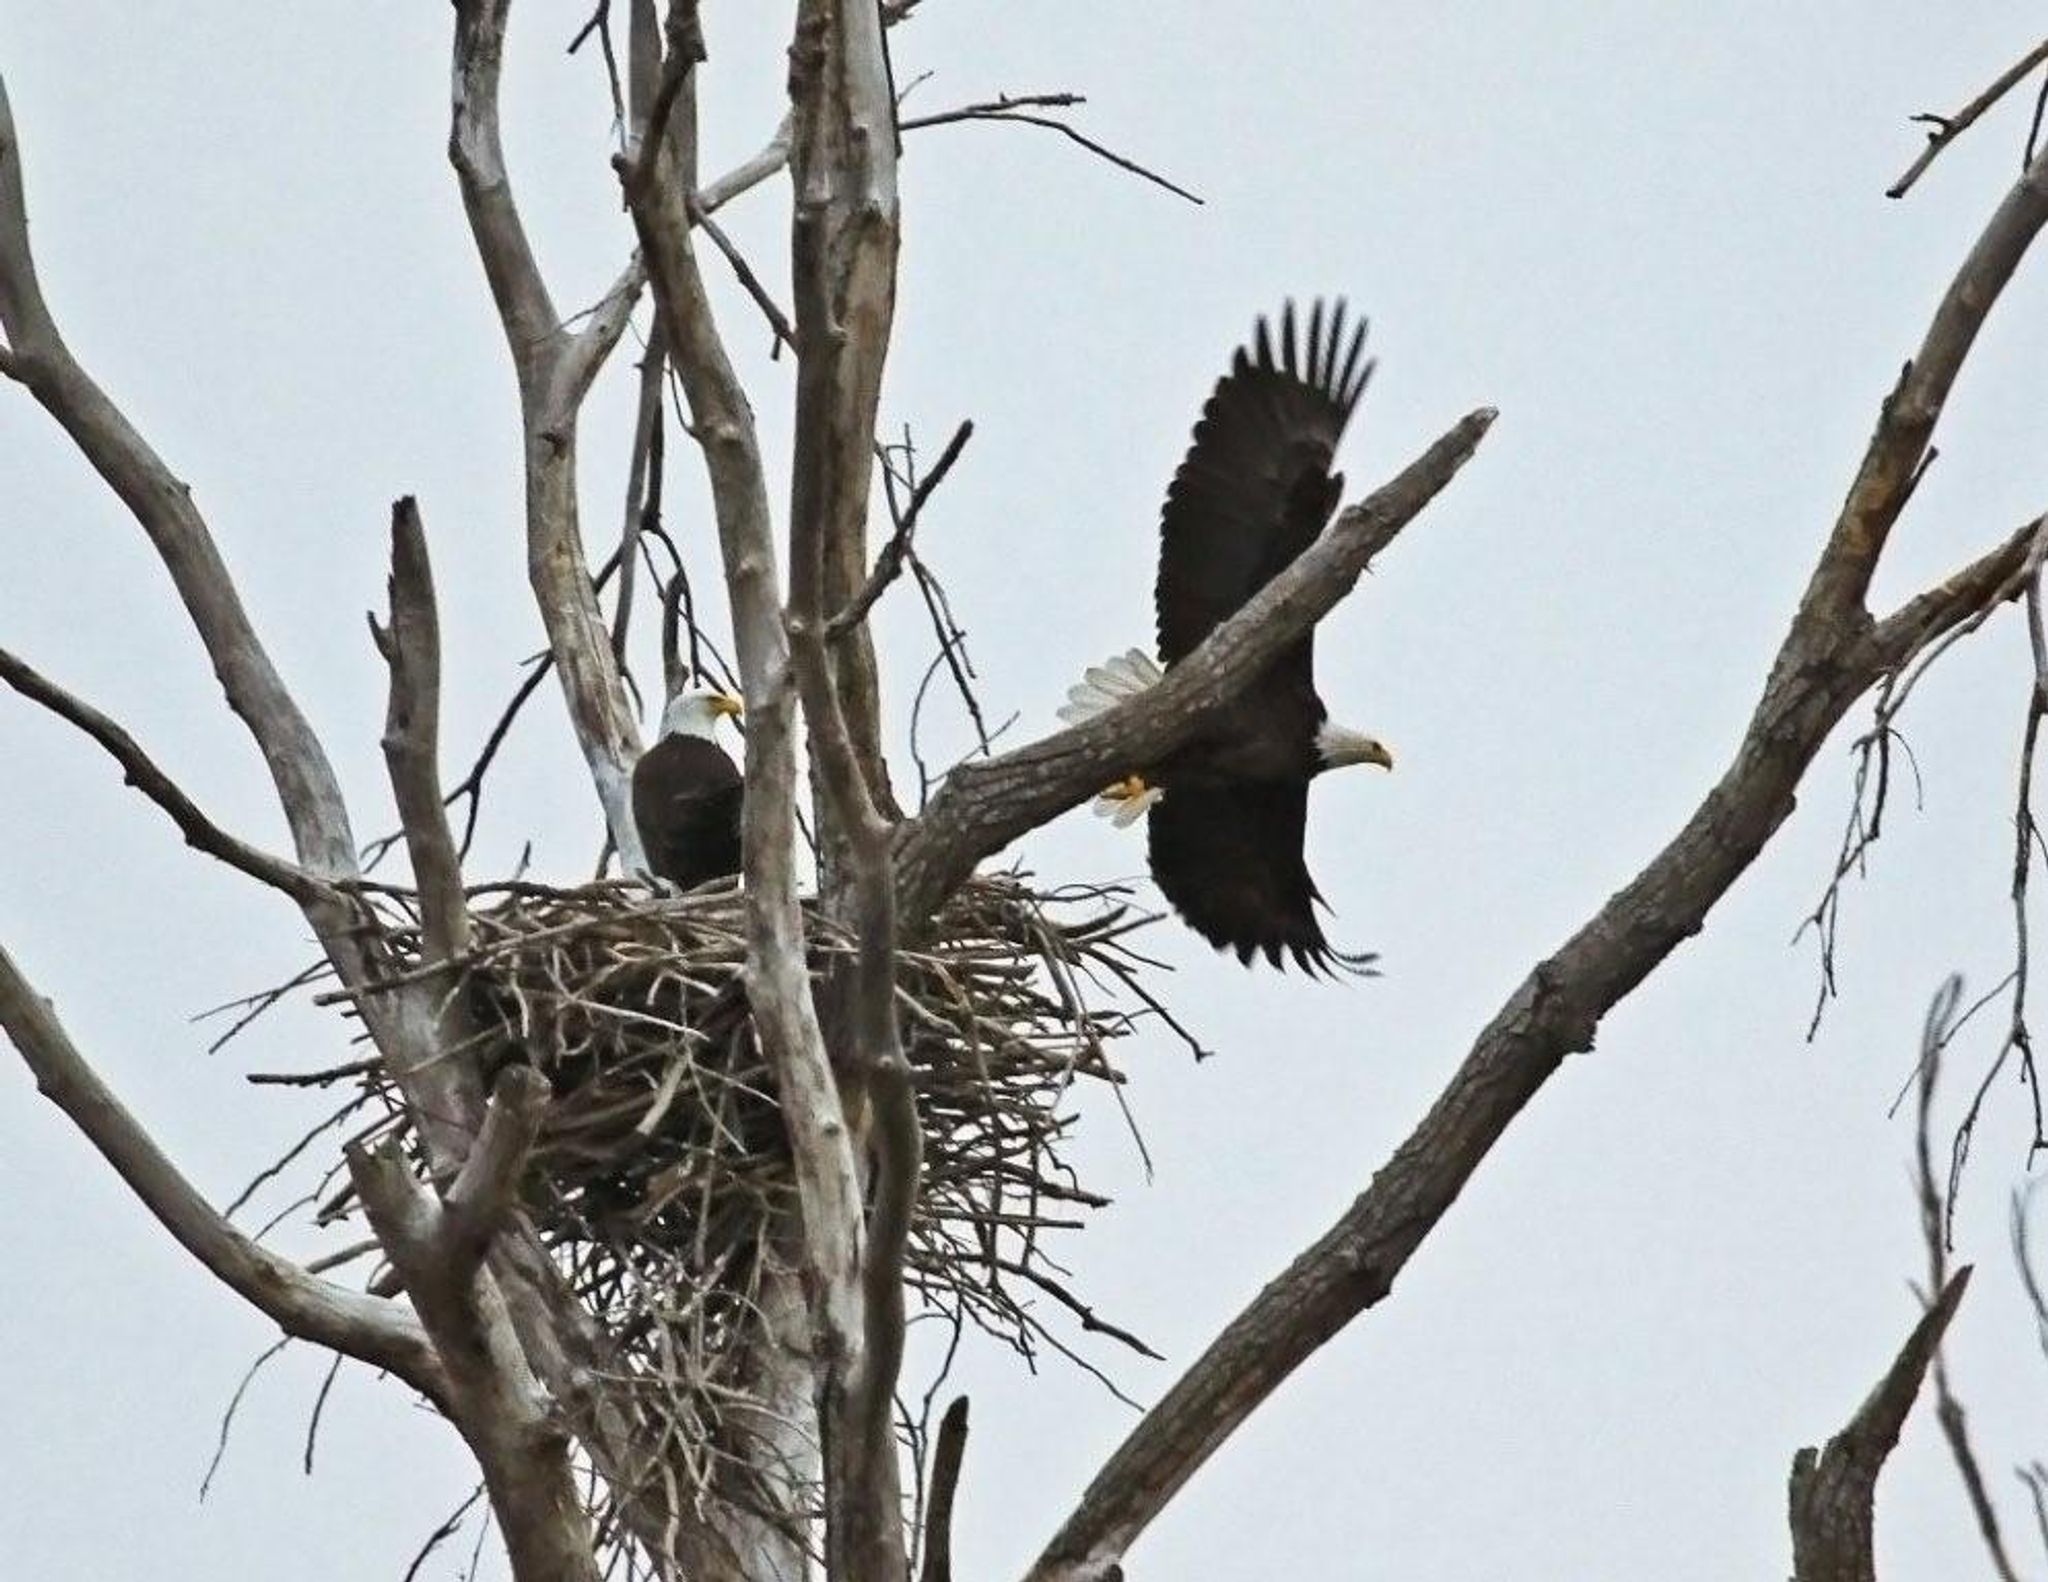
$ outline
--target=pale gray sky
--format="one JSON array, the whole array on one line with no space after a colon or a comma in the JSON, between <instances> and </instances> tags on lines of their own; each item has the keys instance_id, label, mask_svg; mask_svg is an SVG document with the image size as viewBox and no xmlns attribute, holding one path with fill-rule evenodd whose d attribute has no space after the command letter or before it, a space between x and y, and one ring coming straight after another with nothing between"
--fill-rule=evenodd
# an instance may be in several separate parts
<instances>
[{"instance_id":1,"label":"pale gray sky","mask_svg":"<svg viewBox=\"0 0 2048 1582\"><path fill-rule=\"evenodd\" d=\"M1951 154L1904 205L1881 196L1919 142L1907 114L1959 105L2033 40L2038 7L1877 4L981 4L929 0L896 53L922 107L1052 87L1086 91L1085 128L1206 196L1194 209L1029 128L970 126L916 135L906 157L902 306L885 411L937 443L964 416L979 432L922 537L970 626L991 709L1042 730L1073 671L1147 635L1156 506L1202 398L1255 315L1290 294L1344 293L1373 316L1381 369L1342 457L1355 487L1372 484L1470 406L1503 411L1478 460L1323 630L1321 684L1336 713L1393 741L1401 769L1318 787L1310 851L1343 944L1381 949L1388 976L1349 988L1244 972L1166 923L1176 1005L1224 1056L1198 1069L1163 1035L1124 1051L1158 1176L1148 1184L1112 1112L1091 1115L1082 1150L1118 1204L1066 1253L1080 1287L1172 1360L1115 1370L1145 1400L1350 1199L1428 1103L1508 988L1669 834L1725 760L1889 381L2017 162L2027 107L2017 102ZM1847 755L1824 754L1791 826L1710 923L1541 1095L1383 1305L1319 1355L1193 1483L1131 1557L1133 1577L1719 1578L1785 1574L1784 1485L1791 1452L1838 1429L1910 1327L1919 1264L1904 1121L1887 1120L1928 995L1951 967L1989 988L2009 961L2010 794L2027 674L2016 621L2005 616L1926 684L1909 722L1926 785L1848 900L1839 1001L1809 1048L1812 952L1785 944L1826 874L1848 800ZM540 634L524 588L512 381L444 163L447 7L75 3L0 8L0 36L48 292L77 350L196 490L278 661L339 760L365 836L389 821L377 748L383 682L360 613L381 603L388 500L421 497L443 586L450 763L465 760ZM18 1070L0 1078L0 1244L8 1248L0 1562L20 1577L393 1577L470 1480L452 1432L355 1368L335 1388L310 1482L296 1464L323 1360L292 1351L253 1385L211 1499L194 1504L222 1406L269 1332L174 1248ZM192 1012L286 976L310 950L284 906L187 851L91 747L25 704L0 702L0 932L116 1088L221 1201L317 1112L243 1086L240 1071L338 1056L340 1025L298 1010L210 1060ZM22 393L0 388L0 639L125 721L224 823L281 842L266 782L134 526ZM2048 505L2039 379L2048 295L2035 260L1990 322L1883 579L1905 592ZM958 1532L964 1576L1016 1575L1131 1419L1088 1378L982 1348L960 1370L976 1404ZM524 5L508 92L511 161L559 301L594 299L629 247L606 166L608 108L593 61L560 56L585 7ZM1951 1350L1996 1491L2040 1574L2010 1464L2048 1452L2048 1378L2006 1250L2006 1200L2024 1168L2025 1095L2000 1085L1959 1213L1959 1257L1982 1261ZM552 691L494 780L479 867L504 867L531 836L542 873L570 878L591 860L595 812ZM1965 1503L1923 1412L1882 1485L1880 1559L1897 1579L1982 1574ZM751 153L779 115L783 7L709 6L707 169ZM1075 816L1024 847L1042 873L1098 878L1139 872L1143 843ZM589 521L610 535L625 458L621 367L585 419ZM787 370L728 291L771 446L787 431ZM733 229L771 280L783 275L783 187L749 197ZM921 627L895 608L888 632L898 743ZM673 518L707 554L700 490L684 453Z\"/></svg>"}]
</instances>

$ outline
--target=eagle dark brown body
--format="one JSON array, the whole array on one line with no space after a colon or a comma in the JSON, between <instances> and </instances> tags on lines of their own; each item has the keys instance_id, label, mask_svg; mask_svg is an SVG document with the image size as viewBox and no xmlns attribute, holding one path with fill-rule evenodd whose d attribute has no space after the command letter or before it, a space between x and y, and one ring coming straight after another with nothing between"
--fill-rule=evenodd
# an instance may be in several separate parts
<instances>
[{"instance_id":1,"label":"eagle dark brown body","mask_svg":"<svg viewBox=\"0 0 2048 1582\"><path fill-rule=\"evenodd\" d=\"M1378 740L1332 726L1314 683L1312 632L1246 685L1203 735L1104 794L1101 806L1121 823L1147 808L1150 871L1164 896L1187 923L1217 947L1282 966L1290 958L1304 970L1365 969L1372 958L1333 950L1314 913L1320 896L1305 866L1304 845L1308 784L1323 770L1353 763L1392 764ZM1347 335L1344 308L1317 304L1301 334L1290 303L1275 337L1263 319L1208 400L1163 505L1155 598L1159 660L1170 670L1315 541L1336 509L1343 481L1331 468L1336 446L1371 371L1363 356L1364 325ZM1160 672L1135 652L1091 672L1061 716L1075 722L1132 696Z\"/></svg>"},{"instance_id":2,"label":"eagle dark brown body","mask_svg":"<svg viewBox=\"0 0 2048 1582\"><path fill-rule=\"evenodd\" d=\"M742 775L724 749L705 737L681 734L665 736L642 755L633 772L633 811L652 873L686 890L739 873L741 867Z\"/></svg>"}]
</instances>

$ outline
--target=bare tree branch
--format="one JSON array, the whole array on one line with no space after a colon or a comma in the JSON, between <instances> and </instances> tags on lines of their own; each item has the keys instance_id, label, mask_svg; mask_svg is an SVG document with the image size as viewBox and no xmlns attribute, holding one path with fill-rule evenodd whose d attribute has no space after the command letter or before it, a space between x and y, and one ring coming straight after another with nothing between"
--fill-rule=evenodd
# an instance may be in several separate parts
<instances>
[{"instance_id":1,"label":"bare tree branch","mask_svg":"<svg viewBox=\"0 0 2048 1582\"><path fill-rule=\"evenodd\" d=\"M635 600L642 534L660 529L665 471L665 436L662 385L666 370L666 329L657 310L640 367L620 543L612 558L618 578L610 636L615 661L625 672L628 633ZM663 666L664 697L676 690L677 681Z\"/></svg>"},{"instance_id":2,"label":"bare tree branch","mask_svg":"<svg viewBox=\"0 0 2048 1582\"><path fill-rule=\"evenodd\" d=\"M940 1424L934 1457L924 1537L924 1554L919 1582L953 1582L951 1539L953 1517L968 1430L969 1398L962 1394L950 1403Z\"/></svg>"},{"instance_id":3,"label":"bare tree branch","mask_svg":"<svg viewBox=\"0 0 2048 1582\"><path fill-rule=\"evenodd\" d=\"M1005 122L1021 124L1054 131L1095 156L1194 205L1202 206L1203 198L1135 160L1113 150L1057 117L1036 113L1035 107L1066 107L1086 103L1082 96L1068 93L1000 96L996 99L901 121L898 127L905 132L948 124Z\"/></svg>"},{"instance_id":4,"label":"bare tree branch","mask_svg":"<svg viewBox=\"0 0 2048 1582\"><path fill-rule=\"evenodd\" d=\"M97 1075L69 1037L49 1003L38 995L5 949L0 946L0 1022L36 1080L39 1091L65 1113L167 1231L211 1273L291 1335L351 1356L389 1372L444 1408L450 1398L450 1384L418 1319L402 1304L364 1295L324 1281L244 1236L204 1200Z\"/></svg>"},{"instance_id":5,"label":"bare tree branch","mask_svg":"<svg viewBox=\"0 0 2048 1582\"><path fill-rule=\"evenodd\" d=\"M388 629L371 620L372 633L391 673L383 749L420 896L423 944L429 960L452 962L465 950L470 929L461 869L439 780L440 640L434 586L423 526L415 500L408 495L393 504Z\"/></svg>"},{"instance_id":6,"label":"bare tree branch","mask_svg":"<svg viewBox=\"0 0 2048 1582\"><path fill-rule=\"evenodd\" d=\"M794 207L792 249L799 350L791 536L816 530L822 554L820 612L843 610L855 598L868 576L867 514L872 488L876 412L893 323L898 247L897 134L881 18L872 6L806 0L798 7L790 76L794 121L791 161ZM852 632L828 654L835 691L868 795L886 817L899 817L881 744L879 684L871 640L864 630ZM829 886L835 846L828 834L821 846Z\"/></svg>"},{"instance_id":7,"label":"bare tree branch","mask_svg":"<svg viewBox=\"0 0 2048 1582\"><path fill-rule=\"evenodd\" d=\"M1923 1301L1948 1287L1948 1223L1951 1210L1934 1170L1931 1131L1932 1108L1944 1052L1961 1022L1957 1015L1963 988L1961 976L1950 975L1936 993L1923 1025L1916 1082L1915 1155L1916 1197L1929 1270ZM1950 1385L1943 1351L1937 1345L1930 1363L1937 1419L1957 1467L1988 1554L2001 1582L2021 1582L2005 1548L1998 1517L1969 1436L1966 1412Z\"/></svg>"},{"instance_id":8,"label":"bare tree branch","mask_svg":"<svg viewBox=\"0 0 2048 1582\"><path fill-rule=\"evenodd\" d=\"M446 1196L446 1259L451 1270L475 1269L512 1205L530 1152L539 1135L551 1093L546 1078L529 1066L510 1066L498 1076L479 1137Z\"/></svg>"},{"instance_id":9,"label":"bare tree branch","mask_svg":"<svg viewBox=\"0 0 2048 1582\"><path fill-rule=\"evenodd\" d=\"M509 0L458 0L454 40L453 109L449 149L475 244L504 328L520 390L526 478L528 571L576 734L604 811L612 841L628 871L644 871L645 861L630 810L630 772L639 750L638 729L592 588L581 538L576 490L577 411L596 371L616 344L641 285L641 265L629 264L579 335L560 322L513 198L501 144L499 90Z\"/></svg>"},{"instance_id":10,"label":"bare tree branch","mask_svg":"<svg viewBox=\"0 0 2048 1582\"><path fill-rule=\"evenodd\" d=\"M1875 1582L1873 1539L1875 1484L1917 1395L1922 1380L1968 1285L1971 1269L1959 1268L1914 1328L1890 1368L1847 1425L1821 1449L1803 1448L1793 1459L1789 1499L1796 1582Z\"/></svg>"},{"instance_id":11,"label":"bare tree branch","mask_svg":"<svg viewBox=\"0 0 2048 1582\"><path fill-rule=\"evenodd\" d=\"M1801 606L1801 613L1831 611L1832 618L1852 625L1866 618L1863 604L1875 566L1892 529L1931 457L1929 445L1935 424L1975 339L2022 257L2048 219L2048 160L2036 159L2010 189L1975 242L1934 313L1920 347L1882 406L1877 427Z\"/></svg>"},{"instance_id":12,"label":"bare tree branch","mask_svg":"<svg viewBox=\"0 0 2048 1582\"><path fill-rule=\"evenodd\" d=\"M64 426L141 522L169 569L236 710L249 725L270 764L303 864L317 877L353 878L356 854L340 792L323 752L269 665L191 497L71 359L43 303L30 258L13 124L0 97L0 326L7 333L11 368ZM536 334L544 330L549 353L567 359L576 349L554 317L511 206L497 145L495 91L505 5L459 8L455 157L532 420L547 388L537 379ZM543 610L589 613L594 644L552 634L556 661L578 674L565 684L615 830L628 854L638 853L624 794L634 735L630 715L613 738L592 718L621 697L573 529L573 434L528 423L530 548L538 586L564 580L581 590L575 599L542 598ZM395 1078L402 1084L436 1163L452 1169L466 1157L481 1106L465 1064L443 1057L435 995L425 987L359 1002ZM639 1454L587 1384L601 1349L577 1328L576 1304L538 1253L507 1268L521 1277L507 1286L524 1341L608 1468L625 1476ZM358 987L368 979L347 907L322 904L306 907L346 985ZM623 323L617 287L586 336L601 337ZM610 692L578 667L594 651ZM505 1257L515 1260L523 1245L513 1237ZM405 1373L402 1358L377 1364Z\"/></svg>"},{"instance_id":13,"label":"bare tree branch","mask_svg":"<svg viewBox=\"0 0 2048 1582\"><path fill-rule=\"evenodd\" d=\"M163 810L178 826L188 845L305 904L335 899L331 887L302 868L226 833L149 757L127 731L104 714L52 682L9 651L0 648L0 681L72 724L96 741L121 765L127 781Z\"/></svg>"},{"instance_id":14,"label":"bare tree branch","mask_svg":"<svg viewBox=\"0 0 2048 1582\"><path fill-rule=\"evenodd\" d=\"M897 894L888 845L897 810L881 746L879 680L866 628L850 628L836 646L825 640L828 615L851 604L867 578L866 532L881 381L893 324L898 244L897 133L882 19L874 6L801 0L791 51L794 300L798 362L791 506L790 643L820 790L821 881L828 907L852 927L857 949L850 975L836 973L827 991L851 1034L835 1046L842 1072L867 1106L873 1206L863 1226L858 1194L848 1203L806 1190L803 1203L809 1260L826 1283L813 1308L820 1352L819 1411L826 1455L825 1558L831 1576L893 1578L905 1575L906 1553L892 1407L904 1344L904 1260L919 1184L922 1138L896 1011Z\"/></svg>"},{"instance_id":15,"label":"bare tree branch","mask_svg":"<svg viewBox=\"0 0 2048 1582\"><path fill-rule=\"evenodd\" d=\"M878 556L865 584L850 602L831 617L826 634L834 640L865 619L877 601L899 575L913 543L916 527L924 506L957 461L974 430L972 421L963 419L930 471L912 489L910 499L896 524L891 537Z\"/></svg>"},{"instance_id":16,"label":"bare tree branch","mask_svg":"<svg viewBox=\"0 0 2048 1582\"><path fill-rule=\"evenodd\" d=\"M554 1423L547 1396L534 1378L496 1281L478 1266L474 1236L491 1194L502 1190L501 1162L523 1160L538 1113L528 1113L517 1084L506 1095L515 1114L499 1131L499 1148L481 1166L464 1226L416 1179L396 1147L373 1153L355 1145L347 1152L349 1171L368 1217L445 1364L449 1383L448 1412L476 1457L518 1582L599 1582L589 1520L576 1485L564 1432Z\"/></svg>"},{"instance_id":17,"label":"bare tree branch","mask_svg":"<svg viewBox=\"0 0 2048 1582\"><path fill-rule=\"evenodd\" d=\"M980 862L1019 836L1083 801L1136 764L1153 763L1196 734L1271 659L1325 616L1354 585L1366 566L1436 496L1471 456L1496 415L1485 408L1463 418L1390 482L1338 516L1314 544L1142 695L1081 724L991 760L956 766L923 814L904 826L895 843L900 908L914 929Z\"/></svg>"},{"instance_id":18,"label":"bare tree branch","mask_svg":"<svg viewBox=\"0 0 2048 1582\"><path fill-rule=\"evenodd\" d=\"M769 141L758 153L702 188L695 195L692 207L701 214L712 214L787 166L792 126L790 117L786 115Z\"/></svg>"},{"instance_id":19,"label":"bare tree branch","mask_svg":"<svg viewBox=\"0 0 2048 1582\"><path fill-rule=\"evenodd\" d=\"M232 711L244 721L265 759L293 835L299 863L318 878L343 877L354 872L355 846L338 781L322 746L286 688L257 637L205 521L185 484L178 479L74 358L44 300L31 251L18 141L4 85L0 80L0 323L10 351L10 372L62 426L142 527L167 570L214 667Z\"/></svg>"},{"instance_id":20,"label":"bare tree branch","mask_svg":"<svg viewBox=\"0 0 2048 1582\"><path fill-rule=\"evenodd\" d=\"M1902 198L1940 154L1973 125L2014 87L2048 59L2048 39L2038 44L1967 105L1952 115L1920 114L1911 119L1932 126L1926 146L1907 169L1886 192L1886 196L1895 199Z\"/></svg>"},{"instance_id":21,"label":"bare tree branch","mask_svg":"<svg viewBox=\"0 0 2048 1582\"><path fill-rule=\"evenodd\" d=\"M0 87L0 320L24 383L61 424L141 524L168 570L232 707L246 724L268 763L302 865L315 879L347 882L358 875L355 843L337 779L319 741L278 677L255 633L213 540L189 493L72 357L44 303L31 256L17 144L4 90ZM419 996L407 995L363 1007L370 1030L395 1069L427 1072L435 1091L428 1109L430 1141L458 1159L467 1146L464 1118L477 1107L461 1089L461 1070L432 1061L434 1014ZM351 908L321 890L298 898L344 984L359 984L369 976Z\"/></svg>"},{"instance_id":22,"label":"bare tree branch","mask_svg":"<svg viewBox=\"0 0 2048 1582\"><path fill-rule=\"evenodd\" d=\"M594 379L622 337L647 282L644 264L637 254L627 264L604 295L583 317L581 329L565 336L562 351L553 368L548 404L560 424L572 423Z\"/></svg>"},{"instance_id":23,"label":"bare tree branch","mask_svg":"<svg viewBox=\"0 0 2048 1582\"><path fill-rule=\"evenodd\" d=\"M1792 812L1796 789L1814 755L1850 705L1931 631L1960 623L1985 601L2004 594L2026 542L2019 534L1878 624L1863 603L1878 557L1923 465L1933 426L1968 349L2026 246L2048 218L2048 161L2037 160L1996 210L1935 313L1921 351L1885 403L1874 435L1729 767L1671 841L1556 952L1540 962L1488 1025L1429 1113L1341 1218L1239 1314L1112 1455L1029 1574L1031 1582L1099 1582L1190 1475L1289 1373L1360 1312L1378 1301L1508 1126L1570 1053L1590 1048L1600 1019L1691 934ZM942 895L962 851L977 849L962 831L1001 832L1008 827L974 805L1070 804L1061 772L1080 760L1094 784L1118 747L1086 737L1086 726L988 765L962 766L897 852L906 895ZM1332 572L1362 536L1353 509L1268 589L1147 694L1093 722L1121 734L1169 731L1159 716L1176 679L1226 641L1252 635L1289 594L1306 601L1321 581L1319 615L1341 591ZM978 778L1020 759L1032 773L995 796L979 791ZM1143 760L1158 750L1150 736L1131 755Z\"/></svg>"}]
</instances>

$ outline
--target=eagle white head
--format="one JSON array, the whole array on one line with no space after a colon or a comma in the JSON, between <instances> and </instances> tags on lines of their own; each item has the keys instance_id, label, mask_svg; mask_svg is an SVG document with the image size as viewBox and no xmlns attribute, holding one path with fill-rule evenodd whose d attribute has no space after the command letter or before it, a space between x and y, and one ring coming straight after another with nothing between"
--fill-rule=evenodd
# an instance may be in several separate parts
<instances>
[{"instance_id":1,"label":"eagle white head","mask_svg":"<svg viewBox=\"0 0 2048 1582\"><path fill-rule=\"evenodd\" d=\"M1391 770L1394 762L1391 751L1379 740L1367 734L1326 722L1319 727L1316 736L1316 747L1323 766L1332 769L1358 764L1368 764Z\"/></svg>"},{"instance_id":2,"label":"eagle white head","mask_svg":"<svg viewBox=\"0 0 2048 1582\"><path fill-rule=\"evenodd\" d=\"M661 722L659 737L687 736L714 739L716 722L725 717L738 718L744 710L741 700L727 693L707 690L681 691L668 701Z\"/></svg>"}]
</instances>

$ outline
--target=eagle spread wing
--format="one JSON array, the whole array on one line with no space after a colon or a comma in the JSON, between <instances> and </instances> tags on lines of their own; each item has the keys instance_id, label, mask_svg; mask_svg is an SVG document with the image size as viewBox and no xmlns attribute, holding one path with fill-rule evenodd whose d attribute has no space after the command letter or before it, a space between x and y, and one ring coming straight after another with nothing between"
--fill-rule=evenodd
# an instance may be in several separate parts
<instances>
[{"instance_id":1,"label":"eagle spread wing","mask_svg":"<svg viewBox=\"0 0 2048 1582\"><path fill-rule=\"evenodd\" d=\"M1250 349L1240 349L1207 403L1162 510L1160 560L1155 594L1160 658L1171 667L1313 542L1335 510L1343 479L1330 471L1336 445L1369 376L1362 321L1347 338L1343 304L1326 313L1318 302L1301 337L1291 303L1283 315L1277 344L1262 318ZM1248 962L1258 953L1277 966L1287 954L1306 970L1365 970L1371 958L1346 956L1330 948L1313 911L1319 898L1302 854L1309 775L1313 774L1315 734L1326 714L1313 686L1313 634L1283 652L1231 710L1232 728L1262 738L1257 758L1296 766L1278 778L1203 778L1171 786L1149 815L1150 869L1168 900L1197 933Z\"/></svg>"},{"instance_id":2,"label":"eagle spread wing","mask_svg":"<svg viewBox=\"0 0 2048 1582\"><path fill-rule=\"evenodd\" d=\"M1188 451L1169 488L1161 517L1161 548L1155 597L1160 659L1169 666L1177 662L1315 540L1334 509L1343 481L1329 471L1336 445L1372 370L1363 357L1364 322L1345 340L1345 309L1340 302L1326 319L1321 302L1311 310L1305 344L1299 344L1292 304L1283 314L1278 347L1261 318L1250 350L1241 348L1204 408ZM1300 646L1304 660L1311 649L1307 638Z\"/></svg>"},{"instance_id":3,"label":"eagle spread wing","mask_svg":"<svg viewBox=\"0 0 2048 1582\"><path fill-rule=\"evenodd\" d=\"M1244 963L1260 952L1273 964L1282 965L1284 949L1306 968L1327 946L1311 910L1318 895L1301 856L1307 799L1307 781L1175 789L1152 808L1147 822L1150 864L1163 893L1188 924L1218 947L1233 950Z\"/></svg>"}]
</instances>

